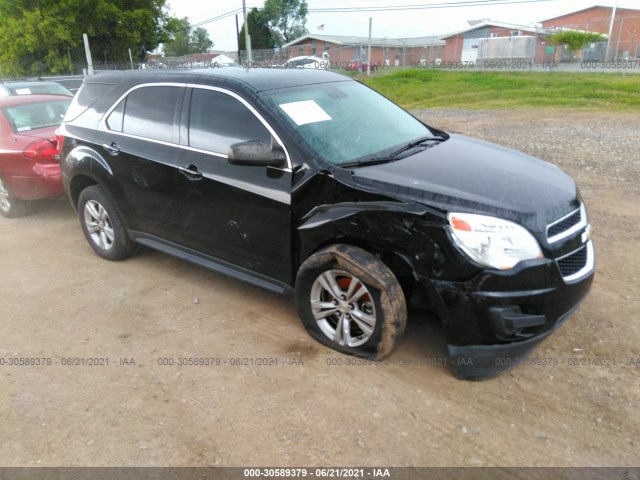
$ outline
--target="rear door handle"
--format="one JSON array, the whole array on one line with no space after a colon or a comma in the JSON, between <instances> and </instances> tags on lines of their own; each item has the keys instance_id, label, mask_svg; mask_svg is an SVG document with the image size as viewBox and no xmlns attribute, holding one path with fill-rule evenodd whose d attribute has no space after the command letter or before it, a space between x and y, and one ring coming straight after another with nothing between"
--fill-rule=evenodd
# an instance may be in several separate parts
<instances>
[{"instance_id":1,"label":"rear door handle","mask_svg":"<svg viewBox=\"0 0 640 480\"><path fill-rule=\"evenodd\" d=\"M102 146L109 154L114 155L114 156L119 154L120 150L118 145L115 141L110 144L102 144Z\"/></svg>"},{"instance_id":2,"label":"rear door handle","mask_svg":"<svg viewBox=\"0 0 640 480\"><path fill-rule=\"evenodd\" d=\"M190 180L199 180L202 178L202 174L195 165L191 164L190 165L177 167L179 168L177 169L182 173Z\"/></svg>"}]
</instances>

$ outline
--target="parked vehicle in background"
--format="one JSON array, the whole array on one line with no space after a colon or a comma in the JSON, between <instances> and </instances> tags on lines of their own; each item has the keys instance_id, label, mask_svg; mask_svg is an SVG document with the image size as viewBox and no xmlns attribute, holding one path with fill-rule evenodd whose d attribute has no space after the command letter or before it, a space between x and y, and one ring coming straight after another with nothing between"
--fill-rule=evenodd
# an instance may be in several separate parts
<instances>
[{"instance_id":1,"label":"parked vehicle in background","mask_svg":"<svg viewBox=\"0 0 640 480\"><path fill-rule=\"evenodd\" d=\"M302 68L323 69L327 69L329 66L328 62L319 57L313 56L298 56L290 59L281 66L284 68Z\"/></svg>"},{"instance_id":2,"label":"parked vehicle in background","mask_svg":"<svg viewBox=\"0 0 640 480\"><path fill-rule=\"evenodd\" d=\"M13 95L0 98L0 214L6 217L15 217L24 211L25 201L57 196L63 194L58 157L56 131L71 102L71 98L55 95Z\"/></svg>"},{"instance_id":3,"label":"parked vehicle in background","mask_svg":"<svg viewBox=\"0 0 640 480\"><path fill-rule=\"evenodd\" d=\"M47 78L43 80L47 81L51 81L63 86L66 89L73 95L77 92L81 85L82 85L84 76L82 74L78 75L58 76L54 78Z\"/></svg>"},{"instance_id":4,"label":"parked vehicle in background","mask_svg":"<svg viewBox=\"0 0 640 480\"><path fill-rule=\"evenodd\" d=\"M59 83L51 81L12 81L8 82L0 82L0 97L16 95L31 95L36 94L59 95L72 97L75 95L71 91Z\"/></svg>"},{"instance_id":5,"label":"parked vehicle in background","mask_svg":"<svg viewBox=\"0 0 640 480\"><path fill-rule=\"evenodd\" d=\"M405 330L408 304L432 311L441 321L457 376L478 379L513 366L569 317L588 292L594 275L594 253L586 210L574 180L555 166L513 150L442 131L425 124L373 90L344 75L319 69L227 69L115 72L86 78L60 128L63 183L89 245L99 256L113 261L127 257L136 242L295 298L303 325L316 340L343 353L378 359L390 355Z\"/></svg>"},{"instance_id":6,"label":"parked vehicle in background","mask_svg":"<svg viewBox=\"0 0 640 480\"><path fill-rule=\"evenodd\" d=\"M366 61L364 61L357 59L345 63L344 69L348 71L356 71L367 72L367 65ZM373 63L370 63L370 71L375 71L377 65Z\"/></svg>"}]
</instances>

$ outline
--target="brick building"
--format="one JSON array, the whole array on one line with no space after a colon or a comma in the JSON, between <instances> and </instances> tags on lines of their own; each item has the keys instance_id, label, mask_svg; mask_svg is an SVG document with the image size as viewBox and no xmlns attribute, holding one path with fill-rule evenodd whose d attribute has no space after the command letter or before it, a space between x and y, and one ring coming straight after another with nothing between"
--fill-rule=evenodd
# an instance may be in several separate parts
<instances>
[{"instance_id":1,"label":"brick building","mask_svg":"<svg viewBox=\"0 0 640 480\"><path fill-rule=\"evenodd\" d=\"M371 62L378 65L399 66L415 65L422 63L441 61L445 42L439 37L435 36L424 36L426 37L403 38L371 38ZM366 61L369 37L324 35L308 34L282 46L286 49L288 58L303 55L314 55L320 57L327 51L331 63L339 66L352 61Z\"/></svg>"},{"instance_id":2,"label":"brick building","mask_svg":"<svg viewBox=\"0 0 640 480\"><path fill-rule=\"evenodd\" d=\"M469 21L470 27L462 31L441 37L445 42L443 57L443 62L476 62L484 60L518 59L527 60L532 60L538 35L542 33L538 29L527 26L498 22L487 19Z\"/></svg>"},{"instance_id":3,"label":"brick building","mask_svg":"<svg viewBox=\"0 0 640 480\"><path fill-rule=\"evenodd\" d=\"M610 48L609 59L640 58L640 10L617 7L610 42ZM568 29L581 30L601 33L607 35L609 31L613 7L596 5L594 6L542 21L542 26L546 29Z\"/></svg>"},{"instance_id":4,"label":"brick building","mask_svg":"<svg viewBox=\"0 0 640 480\"><path fill-rule=\"evenodd\" d=\"M480 64L493 61L530 62L536 64L582 60L603 60L608 46L610 59L640 58L640 9L617 8L610 42L594 43L579 52L571 52L568 48L551 46L545 38L560 30L576 30L608 34L613 8L597 5L587 8L545 20L533 26L513 24L486 19L469 21L469 27L461 31L446 35L408 38L371 38L371 62L378 65L399 66L414 66L418 64L472 62ZM314 55L322 58L323 53L328 53L330 62L337 68L354 61L366 61L368 41L366 37L308 34L284 45L280 51L266 53L279 61L301 55Z\"/></svg>"}]
</instances>

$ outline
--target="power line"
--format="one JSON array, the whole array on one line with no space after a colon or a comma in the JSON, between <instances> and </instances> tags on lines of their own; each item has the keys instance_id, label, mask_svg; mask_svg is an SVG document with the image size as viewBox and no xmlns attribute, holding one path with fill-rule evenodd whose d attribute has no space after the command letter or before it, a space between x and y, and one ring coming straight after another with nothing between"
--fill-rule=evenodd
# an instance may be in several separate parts
<instances>
[{"instance_id":1,"label":"power line","mask_svg":"<svg viewBox=\"0 0 640 480\"><path fill-rule=\"evenodd\" d=\"M497 5L505 5L535 3L549 2L558 0L463 0L459 2L450 1L437 3L421 4L394 5L363 7L325 7L309 8L307 11L317 13L342 13L365 12L404 11L450 8L471 7ZM193 24L194 28L210 23L227 18L242 12L242 8L236 8L236 9L226 12L214 17Z\"/></svg>"},{"instance_id":2,"label":"power line","mask_svg":"<svg viewBox=\"0 0 640 480\"><path fill-rule=\"evenodd\" d=\"M436 4L422 4L400 5L383 6L361 7L332 7L310 8L307 10L310 12L340 13L349 12L365 12L388 11L398 11L419 10L449 8L470 7L496 5L536 3L547 2L558 0L469 0L461 2L444 2Z\"/></svg>"},{"instance_id":3,"label":"power line","mask_svg":"<svg viewBox=\"0 0 640 480\"><path fill-rule=\"evenodd\" d=\"M315 13L337 13L372 12L387 12L417 10L429 10L443 8L477 7L493 5L517 5L525 3L531 3L554 2L558 0L463 0L459 2L450 2L430 3L403 5L382 5L375 7L325 7L309 8L308 11ZM227 18L242 12L242 8L235 9L193 24L194 27L198 27Z\"/></svg>"},{"instance_id":4,"label":"power line","mask_svg":"<svg viewBox=\"0 0 640 480\"><path fill-rule=\"evenodd\" d=\"M237 8L235 9L222 14L215 17L210 18L206 20L201 21L192 25L192 26L196 27L200 26L220 20L234 15L238 13L242 12L242 8Z\"/></svg>"}]
</instances>

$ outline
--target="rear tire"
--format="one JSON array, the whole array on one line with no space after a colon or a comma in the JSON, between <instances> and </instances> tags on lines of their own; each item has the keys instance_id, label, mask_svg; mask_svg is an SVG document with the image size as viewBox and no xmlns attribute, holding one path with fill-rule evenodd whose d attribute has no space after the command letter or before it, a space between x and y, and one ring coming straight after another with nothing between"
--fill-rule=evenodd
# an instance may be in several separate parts
<instances>
[{"instance_id":1,"label":"rear tire","mask_svg":"<svg viewBox=\"0 0 640 480\"><path fill-rule=\"evenodd\" d=\"M389 268L372 254L360 248L347 245L335 245L319 251L307 259L301 266L296 279L296 301L300 318L310 335L321 343L343 353L370 358L384 358L392 352L405 331L407 315L405 297L398 281Z\"/></svg>"},{"instance_id":2,"label":"rear tire","mask_svg":"<svg viewBox=\"0 0 640 480\"><path fill-rule=\"evenodd\" d=\"M25 214L26 208L24 202L16 198L6 180L0 175L0 214L7 218L15 218Z\"/></svg>"},{"instance_id":3,"label":"rear tire","mask_svg":"<svg viewBox=\"0 0 640 480\"><path fill-rule=\"evenodd\" d=\"M130 239L126 229L112 201L104 189L96 184L83 190L79 196L78 211L81 225L85 236L90 245L97 254L103 258L114 261L123 259L130 255L133 249L133 243Z\"/></svg>"}]
</instances>

